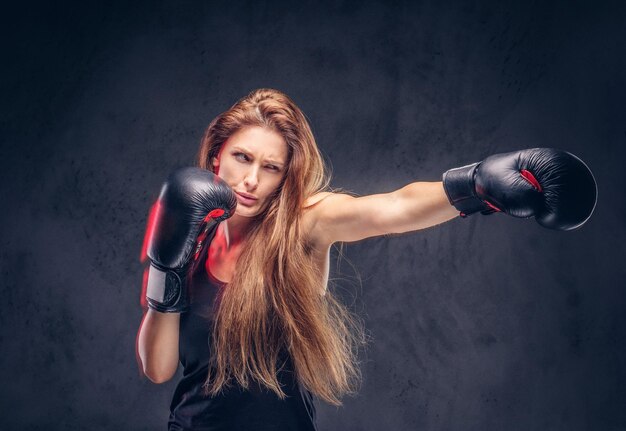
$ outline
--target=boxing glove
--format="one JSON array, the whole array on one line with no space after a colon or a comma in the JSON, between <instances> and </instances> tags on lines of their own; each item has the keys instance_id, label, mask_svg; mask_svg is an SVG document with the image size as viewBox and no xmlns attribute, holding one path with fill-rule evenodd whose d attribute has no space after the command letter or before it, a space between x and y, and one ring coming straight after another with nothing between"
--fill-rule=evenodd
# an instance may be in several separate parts
<instances>
[{"instance_id":1,"label":"boxing glove","mask_svg":"<svg viewBox=\"0 0 626 431\"><path fill-rule=\"evenodd\" d=\"M159 312L182 313L188 310L187 284L193 265L204 245L210 242L207 237L212 238L219 223L234 214L237 203L236 196L232 189L220 178L207 170L193 167L178 169L171 174L162 186L158 200L152 228L148 238L147 255L150 261L146 291L146 300L149 307Z\"/></svg>"},{"instance_id":2,"label":"boxing glove","mask_svg":"<svg viewBox=\"0 0 626 431\"><path fill-rule=\"evenodd\" d=\"M443 186L449 201L459 212L462 218L480 211L484 215L501 212L517 217L525 218L534 217L539 224L547 228L559 230L570 230L578 228L588 220L595 208L597 196L597 186L593 174L582 160L568 152L552 148L534 148L492 155L482 161L446 171L443 175Z\"/></svg>"}]
</instances>

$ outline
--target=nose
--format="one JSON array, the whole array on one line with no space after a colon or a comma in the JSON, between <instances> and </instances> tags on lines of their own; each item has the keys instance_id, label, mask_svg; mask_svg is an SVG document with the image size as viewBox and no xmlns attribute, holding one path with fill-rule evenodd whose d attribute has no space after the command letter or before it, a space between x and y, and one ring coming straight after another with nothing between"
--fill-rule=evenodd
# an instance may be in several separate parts
<instances>
[{"instance_id":1,"label":"nose","mask_svg":"<svg viewBox=\"0 0 626 431\"><path fill-rule=\"evenodd\" d=\"M249 190L254 190L257 188L258 184L258 169L253 167L249 169L244 178L244 183L245 187Z\"/></svg>"}]
</instances>

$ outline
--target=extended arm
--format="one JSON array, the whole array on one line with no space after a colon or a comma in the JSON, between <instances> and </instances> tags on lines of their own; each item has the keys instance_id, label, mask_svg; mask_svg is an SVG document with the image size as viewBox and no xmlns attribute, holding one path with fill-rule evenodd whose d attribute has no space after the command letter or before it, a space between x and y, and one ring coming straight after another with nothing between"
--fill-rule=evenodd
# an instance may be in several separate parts
<instances>
[{"instance_id":1,"label":"extended arm","mask_svg":"<svg viewBox=\"0 0 626 431\"><path fill-rule=\"evenodd\" d=\"M464 217L479 212L484 215L500 212L519 218L534 217L539 224L550 229L569 230L578 228L589 219L596 203L597 189L593 175L587 166L573 154L560 150L548 148L535 148L493 155L483 161L448 170L444 173L442 182L414 182L393 192L359 197L342 194L328 193L311 208L312 227L311 235L315 243L324 246L337 242L349 242L385 234L400 233L427 228L447 221L458 215Z\"/></svg>"}]
</instances>

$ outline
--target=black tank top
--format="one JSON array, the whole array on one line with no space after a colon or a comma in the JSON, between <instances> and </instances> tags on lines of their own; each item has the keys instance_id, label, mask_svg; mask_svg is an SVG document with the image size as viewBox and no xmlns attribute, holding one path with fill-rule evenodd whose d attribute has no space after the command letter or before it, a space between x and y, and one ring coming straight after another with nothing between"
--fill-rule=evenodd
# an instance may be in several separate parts
<instances>
[{"instance_id":1,"label":"black tank top","mask_svg":"<svg viewBox=\"0 0 626 431\"><path fill-rule=\"evenodd\" d=\"M285 365L278 373L278 378L287 397L283 401L272 391L252 381L247 391L235 384L215 397L204 396L202 386L207 379L210 350L210 340L213 320L211 310L215 298L220 289L228 288L228 285L216 279L202 263L193 270L192 285L190 292L190 310L180 315L179 356L183 369L183 376L175 390L171 404L168 425L170 431L177 430L217 431L226 430L247 430L316 431L315 418L316 411L311 393L299 385L289 355L284 355ZM208 246L197 261L204 263L206 259Z\"/></svg>"}]
</instances>

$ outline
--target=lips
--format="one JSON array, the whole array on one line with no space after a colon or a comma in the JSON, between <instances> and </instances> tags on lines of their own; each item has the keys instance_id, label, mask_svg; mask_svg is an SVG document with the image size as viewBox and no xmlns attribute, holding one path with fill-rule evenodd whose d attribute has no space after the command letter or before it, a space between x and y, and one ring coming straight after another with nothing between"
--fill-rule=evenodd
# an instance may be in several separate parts
<instances>
[{"instance_id":1,"label":"lips","mask_svg":"<svg viewBox=\"0 0 626 431\"><path fill-rule=\"evenodd\" d=\"M236 192L238 199L237 197L238 202L244 206L248 207L252 207L256 206L257 202L257 198L253 197L248 197L252 195Z\"/></svg>"},{"instance_id":2,"label":"lips","mask_svg":"<svg viewBox=\"0 0 626 431\"><path fill-rule=\"evenodd\" d=\"M259 198L257 198L252 195L246 194L247 193L235 192L239 195L247 199L252 200L256 200Z\"/></svg>"}]
</instances>

